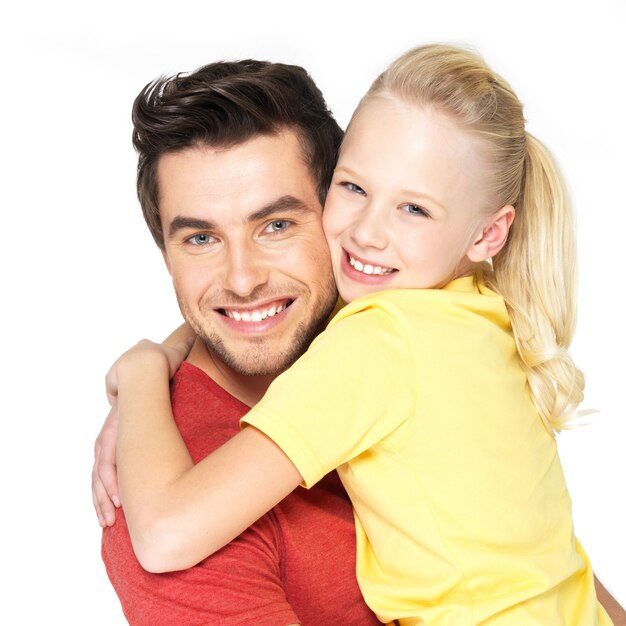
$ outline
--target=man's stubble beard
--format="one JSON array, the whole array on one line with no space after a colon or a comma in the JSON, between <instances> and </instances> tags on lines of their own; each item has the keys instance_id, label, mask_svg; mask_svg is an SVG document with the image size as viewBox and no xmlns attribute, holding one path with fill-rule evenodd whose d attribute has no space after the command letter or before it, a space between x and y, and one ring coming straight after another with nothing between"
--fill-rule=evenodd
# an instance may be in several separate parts
<instances>
[{"instance_id":1,"label":"man's stubble beard","mask_svg":"<svg viewBox=\"0 0 626 626\"><path fill-rule=\"evenodd\" d=\"M306 351L313 340L325 327L329 317L335 307L338 295L332 275L321 287L322 296L318 299L316 310L296 327L289 345L276 354L268 354L267 340L263 335L249 339L249 348L244 355L229 349L220 335L205 328L202 320L193 315L182 299L176 294L182 315L209 350L231 369L241 375L250 376L277 375L287 369ZM214 314L212 308L210 314Z\"/></svg>"}]
</instances>

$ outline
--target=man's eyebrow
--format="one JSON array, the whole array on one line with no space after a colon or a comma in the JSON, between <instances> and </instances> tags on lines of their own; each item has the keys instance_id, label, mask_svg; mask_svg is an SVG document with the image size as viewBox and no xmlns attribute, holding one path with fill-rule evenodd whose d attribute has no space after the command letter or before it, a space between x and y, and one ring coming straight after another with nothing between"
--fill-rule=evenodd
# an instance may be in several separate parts
<instances>
[{"instance_id":1,"label":"man's eyebrow","mask_svg":"<svg viewBox=\"0 0 626 626\"><path fill-rule=\"evenodd\" d=\"M212 230L216 227L214 223L200 219L181 216L177 216L171 222L168 229L168 235L170 238L180 230L188 229L205 230Z\"/></svg>"},{"instance_id":2,"label":"man's eyebrow","mask_svg":"<svg viewBox=\"0 0 626 626\"><path fill-rule=\"evenodd\" d=\"M309 213L313 211L312 207L307 204L303 201L291 195L286 195L280 197L247 216L246 221L251 222L263 220L277 213L286 212L290 212Z\"/></svg>"},{"instance_id":3,"label":"man's eyebrow","mask_svg":"<svg viewBox=\"0 0 626 626\"><path fill-rule=\"evenodd\" d=\"M245 221L249 223L265 219L277 213L286 212L292 212L309 213L314 210L303 201L291 195L285 195L269 203L246 217ZM168 237L172 238L178 231L187 229L202 230L215 230L217 227L215 223L203 219L181 216L176 216L169 225L168 232Z\"/></svg>"}]
</instances>

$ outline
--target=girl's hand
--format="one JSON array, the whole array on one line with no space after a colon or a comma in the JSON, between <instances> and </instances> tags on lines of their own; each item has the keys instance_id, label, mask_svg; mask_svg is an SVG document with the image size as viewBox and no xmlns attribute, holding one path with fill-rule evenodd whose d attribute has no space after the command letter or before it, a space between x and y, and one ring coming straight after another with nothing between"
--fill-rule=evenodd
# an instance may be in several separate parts
<instances>
[{"instance_id":1,"label":"girl's hand","mask_svg":"<svg viewBox=\"0 0 626 626\"><path fill-rule=\"evenodd\" d=\"M186 324L178 329L161 344L146 340L141 341L117 359L105 377L106 391L111 407L116 403L121 376L131 376L135 374L139 374L147 367L154 364L162 364L167 368L168 376L171 380L189 352L195 340L195 335Z\"/></svg>"},{"instance_id":2,"label":"girl's hand","mask_svg":"<svg viewBox=\"0 0 626 626\"><path fill-rule=\"evenodd\" d=\"M120 507L117 478L116 463L116 449L118 425L117 404L114 402L94 445L94 464L92 472L92 497L97 516L101 527L112 526L115 521L116 513L116 507Z\"/></svg>"}]
</instances>

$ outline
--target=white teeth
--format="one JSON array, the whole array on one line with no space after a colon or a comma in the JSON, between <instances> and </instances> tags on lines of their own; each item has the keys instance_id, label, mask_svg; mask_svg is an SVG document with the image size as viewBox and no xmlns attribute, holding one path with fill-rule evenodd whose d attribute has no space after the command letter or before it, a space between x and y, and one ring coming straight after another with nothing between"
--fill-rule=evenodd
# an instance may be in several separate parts
<instances>
[{"instance_id":1,"label":"white teeth","mask_svg":"<svg viewBox=\"0 0 626 626\"><path fill-rule=\"evenodd\" d=\"M286 307L286 305L281 305L277 307L273 305L268 309L259 309L251 311L244 311L240 312L232 310L228 310L224 309L225 315L236 321L251 322L259 322L275 315L283 311Z\"/></svg>"},{"instance_id":2,"label":"white teeth","mask_svg":"<svg viewBox=\"0 0 626 626\"><path fill-rule=\"evenodd\" d=\"M364 264L358 260L353 258L354 257L349 256L349 262L351 266L358 271L363 273L367 275L378 275L387 274L393 271L393 269L369 264Z\"/></svg>"}]
</instances>

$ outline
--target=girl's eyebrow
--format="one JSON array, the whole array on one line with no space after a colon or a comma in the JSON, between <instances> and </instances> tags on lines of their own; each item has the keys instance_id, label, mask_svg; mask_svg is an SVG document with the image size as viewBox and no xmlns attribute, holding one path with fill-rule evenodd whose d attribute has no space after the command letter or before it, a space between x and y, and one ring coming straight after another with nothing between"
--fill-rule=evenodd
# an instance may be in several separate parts
<instances>
[{"instance_id":1,"label":"girl's eyebrow","mask_svg":"<svg viewBox=\"0 0 626 626\"><path fill-rule=\"evenodd\" d=\"M339 172L343 174L346 174L351 177L357 177L357 176L356 172L352 170L348 167L344 165L338 165L335 169L335 173Z\"/></svg>"},{"instance_id":2,"label":"girl's eyebrow","mask_svg":"<svg viewBox=\"0 0 626 626\"><path fill-rule=\"evenodd\" d=\"M447 213L447 209L438 201L432 196L424 192L421 192L414 189L403 189L399 190L400 194L410 197L423 199L440 210Z\"/></svg>"},{"instance_id":3,"label":"girl's eyebrow","mask_svg":"<svg viewBox=\"0 0 626 626\"><path fill-rule=\"evenodd\" d=\"M403 188L398 190L398 193L408 197L424 199L441 210L447 212L444 206L432 196L422 191L419 191L415 189ZM358 178L358 175L351 168L341 165L335 169L335 173L344 174L352 178Z\"/></svg>"}]
</instances>

